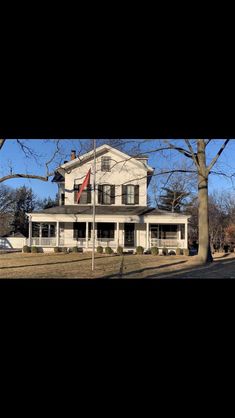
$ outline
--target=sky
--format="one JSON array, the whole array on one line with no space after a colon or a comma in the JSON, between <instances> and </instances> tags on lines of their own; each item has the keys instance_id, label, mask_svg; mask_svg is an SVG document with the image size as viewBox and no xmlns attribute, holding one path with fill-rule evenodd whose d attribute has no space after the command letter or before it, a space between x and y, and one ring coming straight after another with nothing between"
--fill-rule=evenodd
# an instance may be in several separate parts
<instances>
[{"instance_id":1,"label":"sky","mask_svg":"<svg viewBox=\"0 0 235 418\"><path fill-rule=\"evenodd\" d=\"M13 172L22 173L26 172L45 176L45 169L44 162L48 160L54 151L55 147L55 140L23 140L24 144L32 148L37 155L33 158L26 158L16 141L11 139L6 141L0 153L0 176L6 175L12 167ZM40 198L55 197L57 190L57 185L50 181L46 182L30 179L10 179L3 184L16 188L25 185L32 188L35 194ZM175 151L169 151L167 159L158 153L149 153L149 165L158 169L166 168L170 165L176 166L184 163L188 159ZM218 171L229 173L235 172L235 140L231 140L224 152L221 156L215 169ZM81 150L81 144L85 144L85 140L68 140L64 139L61 143L63 149L60 155L56 157L55 165L50 167L52 169L59 166L62 161L70 159L70 149ZM235 178L234 180L234 186L231 181L222 176L211 176L209 182L209 193L213 193L213 191L228 191L235 192ZM212 141L208 148L208 157L213 157L219 149L223 140L216 139ZM144 141L137 140L142 147L143 152L156 148L159 143L155 140ZM128 149L132 150L133 144L130 144ZM172 138L171 142L176 141ZM179 144L181 141L177 140ZM182 144L185 145L182 140Z\"/></svg>"}]
</instances>

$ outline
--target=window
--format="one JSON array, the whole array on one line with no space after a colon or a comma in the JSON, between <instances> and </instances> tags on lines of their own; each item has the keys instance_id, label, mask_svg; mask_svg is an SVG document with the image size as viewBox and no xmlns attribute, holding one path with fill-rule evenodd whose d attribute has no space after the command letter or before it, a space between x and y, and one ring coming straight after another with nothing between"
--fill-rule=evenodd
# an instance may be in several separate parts
<instances>
[{"instance_id":1,"label":"window","mask_svg":"<svg viewBox=\"0 0 235 418\"><path fill-rule=\"evenodd\" d=\"M163 239L177 239L177 225L173 225L173 224L171 225L160 225L160 238Z\"/></svg>"},{"instance_id":2,"label":"window","mask_svg":"<svg viewBox=\"0 0 235 418\"><path fill-rule=\"evenodd\" d=\"M139 185L122 185L122 204L131 205L135 204L136 205L140 204L139 203Z\"/></svg>"},{"instance_id":3,"label":"window","mask_svg":"<svg viewBox=\"0 0 235 418\"><path fill-rule=\"evenodd\" d=\"M134 204L135 202L135 189L134 185L127 185L126 192L127 193L126 202L128 204Z\"/></svg>"},{"instance_id":4,"label":"window","mask_svg":"<svg viewBox=\"0 0 235 418\"><path fill-rule=\"evenodd\" d=\"M98 203L101 204L107 204L105 205L115 204L115 185L110 185L106 184L108 185L98 185Z\"/></svg>"},{"instance_id":5,"label":"window","mask_svg":"<svg viewBox=\"0 0 235 418\"><path fill-rule=\"evenodd\" d=\"M40 224L38 223L32 222L32 237L39 237L40 235Z\"/></svg>"},{"instance_id":6,"label":"window","mask_svg":"<svg viewBox=\"0 0 235 418\"><path fill-rule=\"evenodd\" d=\"M97 226L97 238L100 239L98 238L114 239L114 234L115 224L113 223L98 223Z\"/></svg>"},{"instance_id":7,"label":"window","mask_svg":"<svg viewBox=\"0 0 235 418\"><path fill-rule=\"evenodd\" d=\"M91 185L88 185L87 188L84 189L80 197L78 204L87 204L91 203ZM80 188L83 185L79 184L75 184L74 187L74 203L77 203L77 198Z\"/></svg>"},{"instance_id":8,"label":"window","mask_svg":"<svg viewBox=\"0 0 235 418\"><path fill-rule=\"evenodd\" d=\"M101 171L108 172L110 171L110 168L111 158L107 156L105 157L101 157Z\"/></svg>"},{"instance_id":9,"label":"window","mask_svg":"<svg viewBox=\"0 0 235 418\"><path fill-rule=\"evenodd\" d=\"M77 239L86 238L86 224L85 222L81 222L79 223L75 222L74 224L73 222L74 238Z\"/></svg>"},{"instance_id":10,"label":"window","mask_svg":"<svg viewBox=\"0 0 235 418\"><path fill-rule=\"evenodd\" d=\"M64 205L65 201L65 194L63 193L61 193L61 205Z\"/></svg>"},{"instance_id":11,"label":"window","mask_svg":"<svg viewBox=\"0 0 235 418\"><path fill-rule=\"evenodd\" d=\"M73 224L73 233L74 239L78 239L77 240L82 238L86 238L86 222L76 222L74 223ZM92 235L92 224L90 221L88 224L88 238L90 239Z\"/></svg>"},{"instance_id":12,"label":"window","mask_svg":"<svg viewBox=\"0 0 235 418\"><path fill-rule=\"evenodd\" d=\"M42 224L42 237L55 237L56 229L56 225L54 224Z\"/></svg>"},{"instance_id":13,"label":"window","mask_svg":"<svg viewBox=\"0 0 235 418\"><path fill-rule=\"evenodd\" d=\"M111 190L111 186L109 185L103 185L103 203L106 204L110 204L111 202L111 195L110 197Z\"/></svg>"}]
</instances>

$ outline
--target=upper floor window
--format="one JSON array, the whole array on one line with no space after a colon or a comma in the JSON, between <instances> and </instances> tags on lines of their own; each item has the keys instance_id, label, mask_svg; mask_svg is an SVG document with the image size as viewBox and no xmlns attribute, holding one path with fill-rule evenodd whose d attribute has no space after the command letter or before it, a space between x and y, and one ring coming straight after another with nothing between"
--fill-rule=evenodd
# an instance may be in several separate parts
<instances>
[{"instance_id":1,"label":"upper floor window","mask_svg":"<svg viewBox=\"0 0 235 418\"><path fill-rule=\"evenodd\" d=\"M77 202L77 199L80 188L83 185L79 184L75 184L74 187L74 203L83 204L87 204L91 203L91 185L88 185L87 188L84 189L80 197L79 202Z\"/></svg>"},{"instance_id":2,"label":"upper floor window","mask_svg":"<svg viewBox=\"0 0 235 418\"><path fill-rule=\"evenodd\" d=\"M98 203L101 204L107 204L105 205L115 204L115 186L113 185L98 185Z\"/></svg>"},{"instance_id":3,"label":"upper floor window","mask_svg":"<svg viewBox=\"0 0 235 418\"><path fill-rule=\"evenodd\" d=\"M108 172L110 171L111 161L111 157L107 156L103 156L105 157L101 157L101 171Z\"/></svg>"},{"instance_id":4,"label":"upper floor window","mask_svg":"<svg viewBox=\"0 0 235 418\"><path fill-rule=\"evenodd\" d=\"M139 185L123 185L122 188L122 204L130 205L139 204Z\"/></svg>"},{"instance_id":5,"label":"upper floor window","mask_svg":"<svg viewBox=\"0 0 235 418\"><path fill-rule=\"evenodd\" d=\"M126 192L126 203L129 204L134 204L135 202L135 186L133 185L127 185Z\"/></svg>"},{"instance_id":6,"label":"upper floor window","mask_svg":"<svg viewBox=\"0 0 235 418\"><path fill-rule=\"evenodd\" d=\"M103 203L106 204L110 204L111 202L111 186L109 185L103 185Z\"/></svg>"}]
</instances>

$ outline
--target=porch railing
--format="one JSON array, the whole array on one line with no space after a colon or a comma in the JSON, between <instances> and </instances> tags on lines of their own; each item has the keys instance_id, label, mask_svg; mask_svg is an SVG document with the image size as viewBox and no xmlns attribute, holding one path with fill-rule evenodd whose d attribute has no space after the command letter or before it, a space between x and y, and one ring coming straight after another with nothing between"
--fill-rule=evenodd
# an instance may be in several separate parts
<instances>
[{"instance_id":1,"label":"porch railing","mask_svg":"<svg viewBox=\"0 0 235 418\"><path fill-rule=\"evenodd\" d=\"M98 238L96 241L96 246L108 247L106 246L108 246L112 248L116 248L117 246L117 241L113 239L105 238ZM91 245L92 247L92 243L91 241Z\"/></svg>"},{"instance_id":2,"label":"porch railing","mask_svg":"<svg viewBox=\"0 0 235 418\"><path fill-rule=\"evenodd\" d=\"M59 246L76 247L74 246L81 247L86 247L86 239L84 238L78 239L80 240L70 239L60 238L59 241Z\"/></svg>"},{"instance_id":3,"label":"porch railing","mask_svg":"<svg viewBox=\"0 0 235 418\"><path fill-rule=\"evenodd\" d=\"M177 247L181 248L185 248L185 240L171 239L163 239L151 238L150 241L151 247L155 246L158 247L168 248L170 247L177 248Z\"/></svg>"},{"instance_id":4,"label":"porch railing","mask_svg":"<svg viewBox=\"0 0 235 418\"><path fill-rule=\"evenodd\" d=\"M49 246L47 247L52 247L56 246L56 238L52 237L51 238L37 237L32 237L31 240L31 245L34 246L40 246L44 247ZM27 242L29 246L29 238L27 241Z\"/></svg>"}]
</instances>

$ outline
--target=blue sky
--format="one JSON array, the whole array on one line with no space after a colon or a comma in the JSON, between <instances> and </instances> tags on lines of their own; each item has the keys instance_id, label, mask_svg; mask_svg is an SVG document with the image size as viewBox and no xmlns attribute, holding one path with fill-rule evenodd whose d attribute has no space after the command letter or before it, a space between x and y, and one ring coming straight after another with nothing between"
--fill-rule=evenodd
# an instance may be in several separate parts
<instances>
[{"instance_id":1,"label":"blue sky","mask_svg":"<svg viewBox=\"0 0 235 418\"><path fill-rule=\"evenodd\" d=\"M55 148L55 144L54 140L28 140L24 140L25 145L32 147L35 152L42 157L26 158L15 140L7 140L2 149L0 155L0 176L4 175L10 171L11 166L14 172L25 173L25 172L42 175L46 175L43 162L49 158ZM14 188L24 185L33 189L36 195L41 198L50 197L54 197L57 191L57 186L50 181L44 182L38 180L26 179L12 179L3 183ZM186 158L177 152L173 151L168 154L167 160L158 153L149 154L149 164L157 169L166 167L173 164L175 167L185 162ZM230 173L235 172L235 140L231 140L218 162L216 169L225 172ZM228 180L221 176L212 176L211 174L209 184L209 193L217 190L235 191L235 181L234 185ZM63 140L61 143L63 148L62 155L57 159L57 163L69 159L71 149L79 150L84 140ZM208 147L208 157L214 156L220 147L223 140L213 140ZM157 147L158 145L154 139L143 144L142 147L143 152ZM131 150L132 145L128 146ZM137 143L141 143L140 139ZM178 144L181 141L177 140Z\"/></svg>"}]
</instances>

